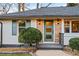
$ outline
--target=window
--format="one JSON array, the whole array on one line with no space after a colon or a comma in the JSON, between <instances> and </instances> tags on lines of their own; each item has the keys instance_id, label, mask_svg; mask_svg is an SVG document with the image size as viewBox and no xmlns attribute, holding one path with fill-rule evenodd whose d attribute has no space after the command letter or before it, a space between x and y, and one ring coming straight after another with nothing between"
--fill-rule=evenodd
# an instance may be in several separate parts
<instances>
[{"instance_id":1,"label":"window","mask_svg":"<svg viewBox=\"0 0 79 59\"><path fill-rule=\"evenodd\" d=\"M25 21L21 21L20 23L19 21L19 27L25 27Z\"/></svg>"},{"instance_id":2,"label":"window","mask_svg":"<svg viewBox=\"0 0 79 59\"><path fill-rule=\"evenodd\" d=\"M24 20L22 21L20 21L19 24L19 33L26 28L31 27L31 21L29 20L25 20L27 21Z\"/></svg>"},{"instance_id":3,"label":"window","mask_svg":"<svg viewBox=\"0 0 79 59\"><path fill-rule=\"evenodd\" d=\"M72 21L72 32L79 32L79 21Z\"/></svg>"},{"instance_id":4,"label":"window","mask_svg":"<svg viewBox=\"0 0 79 59\"><path fill-rule=\"evenodd\" d=\"M26 20L26 28L31 27L31 21L30 20Z\"/></svg>"},{"instance_id":5,"label":"window","mask_svg":"<svg viewBox=\"0 0 79 59\"><path fill-rule=\"evenodd\" d=\"M69 33L70 25L69 21L65 21L64 23L64 27L65 33Z\"/></svg>"},{"instance_id":6,"label":"window","mask_svg":"<svg viewBox=\"0 0 79 59\"><path fill-rule=\"evenodd\" d=\"M17 35L17 25L16 20L13 20L12 23L12 35Z\"/></svg>"},{"instance_id":7,"label":"window","mask_svg":"<svg viewBox=\"0 0 79 59\"><path fill-rule=\"evenodd\" d=\"M19 24L19 34L24 28L25 30L25 21L20 21Z\"/></svg>"}]
</instances>

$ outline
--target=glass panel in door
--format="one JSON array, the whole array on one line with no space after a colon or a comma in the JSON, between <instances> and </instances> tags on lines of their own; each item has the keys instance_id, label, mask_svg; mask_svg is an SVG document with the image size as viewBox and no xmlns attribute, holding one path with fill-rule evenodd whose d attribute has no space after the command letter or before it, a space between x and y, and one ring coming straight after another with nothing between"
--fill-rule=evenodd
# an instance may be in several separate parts
<instances>
[{"instance_id":1,"label":"glass panel in door","mask_svg":"<svg viewBox=\"0 0 79 59\"><path fill-rule=\"evenodd\" d=\"M44 38L45 36L44 41L45 42L53 42L53 20L45 20L44 23L44 29L45 33Z\"/></svg>"}]
</instances>

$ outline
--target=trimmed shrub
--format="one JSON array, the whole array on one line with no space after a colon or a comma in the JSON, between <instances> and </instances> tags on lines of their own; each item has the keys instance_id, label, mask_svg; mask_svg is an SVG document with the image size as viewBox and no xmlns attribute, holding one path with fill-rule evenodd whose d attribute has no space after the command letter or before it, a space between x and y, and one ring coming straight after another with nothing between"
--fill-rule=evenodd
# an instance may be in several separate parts
<instances>
[{"instance_id":1,"label":"trimmed shrub","mask_svg":"<svg viewBox=\"0 0 79 59\"><path fill-rule=\"evenodd\" d=\"M69 41L69 45L72 50L73 51L75 50L73 49L78 50L79 50L79 38L71 38Z\"/></svg>"},{"instance_id":2,"label":"trimmed shrub","mask_svg":"<svg viewBox=\"0 0 79 59\"><path fill-rule=\"evenodd\" d=\"M42 32L41 34L40 30L37 29L32 27L28 27L30 28L24 29L20 32L19 38L19 42L24 43L28 43L31 47L34 42L36 44L36 48L37 46L42 39Z\"/></svg>"}]
</instances>

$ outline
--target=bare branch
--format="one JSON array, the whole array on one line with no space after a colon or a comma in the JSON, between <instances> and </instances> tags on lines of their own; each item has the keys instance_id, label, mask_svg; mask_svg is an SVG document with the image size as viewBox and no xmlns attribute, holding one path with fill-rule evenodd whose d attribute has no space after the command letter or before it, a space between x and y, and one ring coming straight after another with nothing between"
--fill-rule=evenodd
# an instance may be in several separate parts
<instances>
[{"instance_id":1,"label":"bare branch","mask_svg":"<svg viewBox=\"0 0 79 59\"><path fill-rule=\"evenodd\" d=\"M2 9L2 11L0 11L0 12L4 14L9 12L10 8L11 8L12 4L8 3L1 3L0 5Z\"/></svg>"},{"instance_id":2,"label":"bare branch","mask_svg":"<svg viewBox=\"0 0 79 59\"><path fill-rule=\"evenodd\" d=\"M46 8L50 6L52 3L49 3L46 7Z\"/></svg>"},{"instance_id":3,"label":"bare branch","mask_svg":"<svg viewBox=\"0 0 79 59\"><path fill-rule=\"evenodd\" d=\"M10 9L12 5L13 4L9 4L9 7L6 12L7 14Z\"/></svg>"}]
</instances>

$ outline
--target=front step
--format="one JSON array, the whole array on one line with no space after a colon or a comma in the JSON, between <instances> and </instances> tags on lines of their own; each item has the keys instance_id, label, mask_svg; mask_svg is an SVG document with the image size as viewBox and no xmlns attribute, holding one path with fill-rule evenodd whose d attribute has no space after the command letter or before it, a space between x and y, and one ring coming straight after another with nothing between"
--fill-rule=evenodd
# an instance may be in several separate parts
<instances>
[{"instance_id":1,"label":"front step","mask_svg":"<svg viewBox=\"0 0 79 59\"><path fill-rule=\"evenodd\" d=\"M60 44L54 44L47 43L43 44L39 44L38 48L41 49L63 49L63 46Z\"/></svg>"}]
</instances>

